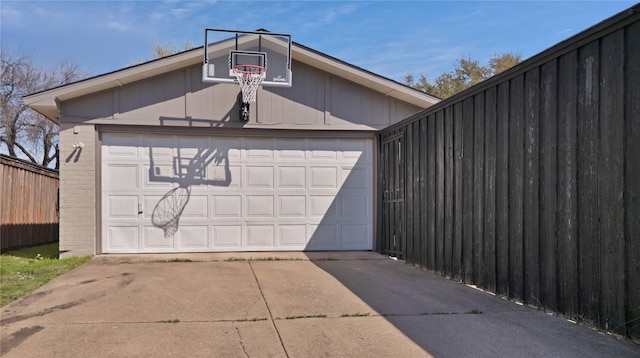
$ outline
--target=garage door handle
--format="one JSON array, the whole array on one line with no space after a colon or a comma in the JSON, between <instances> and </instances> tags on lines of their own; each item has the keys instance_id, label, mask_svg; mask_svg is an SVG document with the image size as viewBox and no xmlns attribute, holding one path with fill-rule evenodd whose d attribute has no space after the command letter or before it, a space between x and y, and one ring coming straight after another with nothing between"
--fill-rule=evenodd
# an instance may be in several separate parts
<instances>
[{"instance_id":1,"label":"garage door handle","mask_svg":"<svg viewBox=\"0 0 640 358\"><path fill-rule=\"evenodd\" d=\"M143 213L142 206L142 204L138 204L138 215Z\"/></svg>"}]
</instances>

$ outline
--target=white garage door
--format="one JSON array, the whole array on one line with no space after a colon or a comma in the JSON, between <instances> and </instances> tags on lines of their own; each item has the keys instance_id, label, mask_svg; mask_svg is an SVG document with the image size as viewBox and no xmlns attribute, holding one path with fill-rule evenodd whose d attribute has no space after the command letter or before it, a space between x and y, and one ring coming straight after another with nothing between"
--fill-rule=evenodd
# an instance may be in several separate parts
<instances>
[{"instance_id":1,"label":"white garage door","mask_svg":"<svg viewBox=\"0 0 640 358\"><path fill-rule=\"evenodd\" d=\"M333 139L136 135L103 133L102 141L102 252L108 253L290 250L371 250L373 246L373 139Z\"/></svg>"}]
</instances>

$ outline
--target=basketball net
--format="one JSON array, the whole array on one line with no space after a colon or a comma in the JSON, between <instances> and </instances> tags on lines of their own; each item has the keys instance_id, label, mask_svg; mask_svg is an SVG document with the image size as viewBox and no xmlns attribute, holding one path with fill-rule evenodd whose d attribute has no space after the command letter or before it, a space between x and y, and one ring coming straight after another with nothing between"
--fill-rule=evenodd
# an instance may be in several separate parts
<instances>
[{"instance_id":1,"label":"basketball net","mask_svg":"<svg viewBox=\"0 0 640 358\"><path fill-rule=\"evenodd\" d=\"M232 69L241 88L243 100L244 103L250 103L255 102L258 87L266 76L266 68L261 66L253 65L236 65Z\"/></svg>"}]
</instances>

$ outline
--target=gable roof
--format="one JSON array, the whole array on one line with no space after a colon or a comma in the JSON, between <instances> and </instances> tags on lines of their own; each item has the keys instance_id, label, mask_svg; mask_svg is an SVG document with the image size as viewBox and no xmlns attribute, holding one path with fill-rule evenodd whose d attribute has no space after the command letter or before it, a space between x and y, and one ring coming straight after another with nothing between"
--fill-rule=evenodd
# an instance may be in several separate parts
<instances>
[{"instance_id":1,"label":"gable roof","mask_svg":"<svg viewBox=\"0 0 640 358\"><path fill-rule=\"evenodd\" d=\"M25 104L58 124L60 115L57 102L63 101L121 86L155 76L202 63L203 46L165 57L82 80L25 96L24 100ZM432 96L398 82L350 64L297 43L293 42L292 47L292 59L350 81L391 97L425 109L441 101L436 97ZM224 41L209 46L222 45Z\"/></svg>"}]
</instances>

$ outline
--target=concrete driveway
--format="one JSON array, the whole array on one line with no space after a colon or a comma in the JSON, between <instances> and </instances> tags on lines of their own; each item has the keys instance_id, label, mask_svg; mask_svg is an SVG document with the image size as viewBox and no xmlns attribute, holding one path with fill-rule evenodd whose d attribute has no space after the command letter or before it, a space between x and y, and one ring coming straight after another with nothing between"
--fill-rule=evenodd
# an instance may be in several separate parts
<instances>
[{"instance_id":1,"label":"concrete driveway","mask_svg":"<svg viewBox=\"0 0 640 358\"><path fill-rule=\"evenodd\" d=\"M259 253L164 255L119 255L95 257L88 263L52 281L32 294L3 308L0 320L1 329L0 354L4 357L143 357L168 356L193 357L483 357L639 357L640 346L502 299L380 255L368 252L347 253Z\"/></svg>"}]
</instances>

